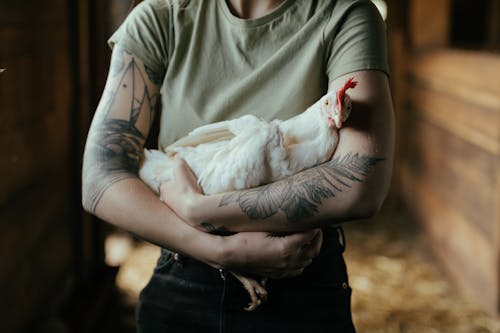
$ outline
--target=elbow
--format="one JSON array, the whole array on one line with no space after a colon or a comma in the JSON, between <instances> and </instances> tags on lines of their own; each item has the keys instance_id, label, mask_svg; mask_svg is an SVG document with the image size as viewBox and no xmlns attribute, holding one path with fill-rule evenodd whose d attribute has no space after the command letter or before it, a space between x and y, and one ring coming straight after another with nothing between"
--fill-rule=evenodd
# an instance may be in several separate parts
<instances>
[{"instance_id":1,"label":"elbow","mask_svg":"<svg viewBox=\"0 0 500 333\"><path fill-rule=\"evenodd\" d=\"M377 215L380 211L382 207L385 200L377 199L379 200L375 199L372 198L371 200L367 200L362 204L362 208L360 210L360 218L365 219L371 218Z\"/></svg>"},{"instance_id":2,"label":"elbow","mask_svg":"<svg viewBox=\"0 0 500 333\"><path fill-rule=\"evenodd\" d=\"M95 168L96 163L92 163L91 154L85 153L84 155L82 168L81 173L81 204L85 212L92 214L95 214L95 205L92 204L92 193L95 192L95 182L96 177L95 176L96 172L93 172L92 165ZM91 189L94 188L94 191Z\"/></svg>"},{"instance_id":3,"label":"elbow","mask_svg":"<svg viewBox=\"0 0 500 333\"><path fill-rule=\"evenodd\" d=\"M372 178L373 180L370 186L366 186L361 192L358 200L360 211L362 214L362 218L371 218L375 216L380 212L387 197L389 192L391 181L391 169L386 169L386 172L382 173L380 176Z\"/></svg>"},{"instance_id":4,"label":"elbow","mask_svg":"<svg viewBox=\"0 0 500 333\"><path fill-rule=\"evenodd\" d=\"M85 211L91 214L96 214L96 207L102 193L102 188L105 183L103 181L105 177L97 177L95 172L90 168L88 167L89 163L86 163L84 159L81 182L81 203L84 210ZM101 179L101 181L98 180Z\"/></svg>"},{"instance_id":5,"label":"elbow","mask_svg":"<svg viewBox=\"0 0 500 333\"><path fill-rule=\"evenodd\" d=\"M364 219L371 218L377 215L380 211L384 203L389 191L385 190L383 191L378 191L375 193L371 192L362 197L359 204L360 218Z\"/></svg>"},{"instance_id":6,"label":"elbow","mask_svg":"<svg viewBox=\"0 0 500 333\"><path fill-rule=\"evenodd\" d=\"M93 207L90 192L91 194L90 188L91 186L84 180L82 181L81 194L81 203L83 208L85 212L93 214L95 214L95 207Z\"/></svg>"}]
</instances>

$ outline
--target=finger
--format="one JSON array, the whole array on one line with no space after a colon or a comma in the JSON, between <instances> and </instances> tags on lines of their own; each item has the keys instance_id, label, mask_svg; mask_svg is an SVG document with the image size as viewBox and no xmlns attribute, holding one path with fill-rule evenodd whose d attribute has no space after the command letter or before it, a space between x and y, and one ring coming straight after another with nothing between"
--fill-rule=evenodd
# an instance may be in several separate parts
<instances>
[{"instance_id":1,"label":"finger","mask_svg":"<svg viewBox=\"0 0 500 333\"><path fill-rule=\"evenodd\" d=\"M320 232L315 239L307 246L305 246L301 248L300 257L302 260L309 260L314 258L319 255L321 251L322 241L322 235Z\"/></svg>"},{"instance_id":2,"label":"finger","mask_svg":"<svg viewBox=\"0 0 500 333\"><path fill-rule=\"evenodd\" d=\"M187 169L187 164L184 159L183 159L177 155L176 155L173 160L173 174L175 179L177 179L177 177L184 177L185 173Z\"/></svg>"},{"instance_id":3,"label":"finger","mask_svg":"<svg viewBox=\"0 0 500 333\"><path fill-rule=\"evenodd\" d=\"M304 270L304 266L300 268L291 270L289 270L285 272L275 273L270 276L272 277L270 278L279 280L280 279L290 278L298 276L302 274Z\"/></svg>"},{"instance_id":4,"label":"finger","mask_svg":"<svg viewBox=\"0 0 500 333\"><path fill-rule=\"evenodd\" d=\"M194 176L194 173L189 165L184 159L177 155L176 156L174 159L174 168L176 168L179 172L183 172L185 175L189 175L190 174Z\"/></svg>"},{"instance_id":5,"label":"finger","mask_svg":"<svg viewBox=\"0 0 500 333\"><path fill-rule=\"evenodd\" d=\"M316 257L320 253L323 242L323 233L320 229L316 236L311 242L311 246L312 252L313 257Z\"/></svg>"},{"instance_id":6,"label":"finger","mask_svg":"<svg viewBox=\"0 0 500 333\"><path fill-rule=\"evenodd\" d=\"M194 172L184 159L178 156L177 155L174 159L173 173L174 179L178 180L182 183L187 185L188 187L197 191L203 193L201 186L199 185L197 177Z\"/></svg>"},{"instance_id":7,"label":"finger","mask_svg":"<svg viewBox=\"0 0 500 333\"><path fill-rule=\"evenodd\" d=\"M289 277L295 277L301 275L304 271L305 267L301 268L297 270L291 271L289 275Z\"/></svg>"},{"instance_id":8,"label":"finger","mask_svg":"<svg viewBox=\"0 0 500 333\"><path fill-rule=\"evenodd\" d=\"M169 181L165 181L160 183L158 193L159 191L159 196L161 201L165 201L165 198L166 200L168 193L168 189L167 191Z\"/></svg>"},{"instance_id":9,"label":"finger","mask_svg":"<svg viewBox=\"0 0 500 333\"><path fill-rule=\"evenodd\" d=\"M296 273L306 268L310 265L312 264L313 260L312 258L304 258L300 260L298 260L292 264L284 271L281 272L287 276L292 276Z\"/></svg>"},{"instance_id":10,"label":"finger","mask_svg":"<svg viewBox=\"0 0 500 333\"><path fill-rule=\"evenodd\" d=\"M289 244L288 245L292 247L294 246L298 248L299 248L310 243L316 236L318 232L318 229L313 229L315 230L310 230L302 232L291 234L284 237L281 239L285 242Z\"/></svg>"}]
</instances>

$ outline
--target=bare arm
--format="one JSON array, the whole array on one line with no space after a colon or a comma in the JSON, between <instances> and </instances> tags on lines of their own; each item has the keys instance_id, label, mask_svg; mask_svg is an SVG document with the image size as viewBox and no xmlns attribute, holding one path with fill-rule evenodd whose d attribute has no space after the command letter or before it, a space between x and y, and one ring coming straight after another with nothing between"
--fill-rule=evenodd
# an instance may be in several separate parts
<instances>
[{"instance_id":1,"label":"bare arm","mask_svg":"<svg viewBox=\"0 0 500 333\"><path fill-rule=\"evenodd\" d=\"M216 195L205 196L185 186L188 199L179 213L194 226L207 230L225 229L233 231L267 231L271 232L304 230L327 224L334 224L357 218L369 217L378 211L388 191L392 169L393 158L394 124L392 104L387 75L378 71L361 71L338 78L328 88L337 90L347 78L354 75L359 85L349 92L353 102L353 110L349 119L340 132L339 144L331 160L321 165L304 171L281 181L252 189ZM164 190L161 197L168 203L174 203L179 197L172 197L171 192ZM186 178L188 174L185 165L179 164L176 178ZM178 184L168 184L170 188Z\"/></svg>"},{"instance_id":2,"label":"bare arm","mask_svg":"<svg viewBox=\"0 0 500 333\"><path fill-rule=\"evenodd\" d=\"M83 205L86 210L117 226L128 230L157 244L181 251L180 242L183 238L196 236L189 228L183 227L177 217L166 207L159 202L154 195L137 177L139 160L154 114L159 95L158 77L133 56L117 46L113 52L108 80L89 132L85 150L82 177Z\"/></svg>"},{"instance_id":3,"label":"bare arm","mask_svg":"<svg viewBox=\"0 0 500 333\"><path fill-rule=\"evenodd\" d=\"M140 237L166 248L198 259L216 267L236 268L258 274L279 277L296 274L307 265L319 250L312 246L308 251L301 251L302 245L319 238L317 232L299 234L287 238L273 239L262 233L239 234L231 237L221 237L208 234L195 229L186 224L167 206L162 203L156 196L137 176L140 156L154 116L155 107L158 102L161 76L145 66L141 61L116 45L113 52L109 77L101 100L90 128L85 151L82 178L82 188L83 206L89 212L119 227L132 232ZM322 244L320 239L315 244ZM264 251L258 252L258 247Z\"/></svg>"}]
</instances>

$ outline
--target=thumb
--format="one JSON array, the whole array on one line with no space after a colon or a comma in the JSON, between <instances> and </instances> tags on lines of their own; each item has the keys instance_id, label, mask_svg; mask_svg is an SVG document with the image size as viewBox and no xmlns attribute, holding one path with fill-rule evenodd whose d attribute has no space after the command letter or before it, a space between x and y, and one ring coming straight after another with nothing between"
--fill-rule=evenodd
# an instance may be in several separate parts
<instances>
[{"instance_id":1,"label":"thumb","mask_svg":"<svg viewBox=\"0 0 500 333\"><path fill-rule=\"evenodd\" d=\"M187 179L189 174L190 174L194 175L191 169L184 159L177 155L176 155L173 160L173 178L176 179Z\"/></svg>"},{"instance_id":2,"label":"thumb","mask_svg":"<svg viewBox=\"0 0 500 333\"><path fill-rule=\"evenodd\" d=\"M183 184L187 189L192 190L196 192L203 193L203 191L198 181L197 176L185 160L177 155L174 157L173 172L173 178L181 184Z\"/></svg>"}]
</instances>

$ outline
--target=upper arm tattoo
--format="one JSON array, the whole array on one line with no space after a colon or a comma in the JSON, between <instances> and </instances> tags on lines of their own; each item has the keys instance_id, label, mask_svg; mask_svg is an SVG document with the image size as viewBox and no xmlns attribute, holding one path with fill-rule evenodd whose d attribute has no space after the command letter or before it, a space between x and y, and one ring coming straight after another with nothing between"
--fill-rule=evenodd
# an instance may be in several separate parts
<instances>
[{"instance_id":1,"label":"upper arm tattoo","mask_svg":"<svg viewBox=\"0 0 500 333\"><path fill-rule=\"evenodd\" d=\"M280 211L284 212L289 222L294 222L306 218L310 218L316 214L323 199L334 197L345 189L351 188L354 183L363 182L376 164L385 159L350 153L343 156L338 156L330 161L278 182L252 189L233 192L224 195L219 204L219 208L236 202L247 216L252 219L265 219Z\"/></svg>"},{"instance_id":2,"label":"upper arm tattoo","mask_svg":"<svg viewBox=\"0 0 500 333\"><path fill-rule=\"evenodd\" d=\"M140 158L145 140L154 117L154 113L159 99L159 93L151 94L146 79L153 83L157 82L157 75L139 65L131 55L117 46L114 51L110 68L110 85L103 96L102 107L95 119L87 141L86 154L83 172L83 176L85 184L84 205L89 211L94 212L105 190L111 185L120 180L136 176L138 171ZM155 76L155 82L150 78Z\"/></svg>"}]
</instances>

